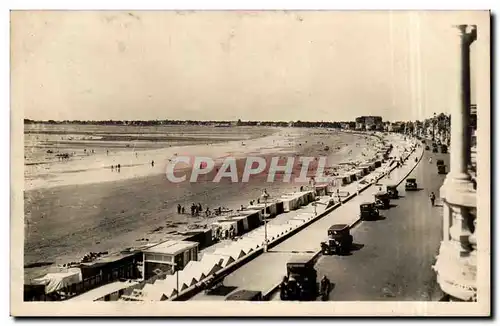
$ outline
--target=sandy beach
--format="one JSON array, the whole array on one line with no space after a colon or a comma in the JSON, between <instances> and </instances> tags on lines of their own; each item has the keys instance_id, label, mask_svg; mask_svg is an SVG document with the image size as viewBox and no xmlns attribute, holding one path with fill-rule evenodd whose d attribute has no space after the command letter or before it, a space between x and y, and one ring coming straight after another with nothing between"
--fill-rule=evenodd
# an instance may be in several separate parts
<instances>
[{"instance_id":1,"label":"sandy beach","mask_svg":"<svg viewBox=\"0 0 500 326\"><path fill-rule=\"evenodd\" d=\"M195 224L210 224L212 219L187 216L191 203L201 203L204 210L207 206L211 209L221 206L235 210L260 196L264 187L272 196L279 197L282 193L298 189L300 184L279 182L269 183L264 177L254 178L247 183L233 183L225 178L219 183L214 183L209 180L192 183L187 182L176 184L168 182L164 173L166 162L175 155L207 156L219 161L228 155L241 159L251 155L265 157L276 155L295 156L327 157L329 165L350 161L367 159L374 154L378 138L371 136L319 129L276 129L272 131L261 129L263 136L215 143L142 150L137 153L125 150L108 155L102 152L98 155L84 157L68 162L56 162L39 166L51 167L44 172L31 170L26 181L25 200L25 265L42 262L59 264L78 260L87 252L114 251L145 244L137 239L147 238L152 241L168 238L168 233ZM25 278L30 279L46 272L52 267L25 268ZM186 206L186 215L177 215L176 208L178 204ZM122 162L121 172L111 171L110 166ZM150 163L153 159L156 163L153 168Z\"/></svg>"}]
</instances>

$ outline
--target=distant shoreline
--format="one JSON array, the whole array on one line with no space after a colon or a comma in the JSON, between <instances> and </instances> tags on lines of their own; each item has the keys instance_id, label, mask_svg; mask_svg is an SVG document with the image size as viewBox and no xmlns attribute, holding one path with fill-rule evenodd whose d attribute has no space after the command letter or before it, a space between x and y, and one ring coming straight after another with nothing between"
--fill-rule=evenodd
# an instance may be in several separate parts
<instances>
[{"instance_id":1,"label":"distant shoreline","mask_svg":"<svg viewBox=\"0 0 500 326\"><path fill-rule=\"evenodd\" d=\"M24 124L27 125L37 124L44 125L73 125L118 126L180 126L184 125L189 126L201 126L230 127L249 126L272 127L288 127L321 128L332 128L341 129L343 124L349 124L353 125L353 130L355 125L354 121L340 121L336 122L314 121L303 121L299 120L295 121L258 121L226 120L211 120L207 121L197 120L105 120L95 121L91 120L87 121L77 120L72 121L66 120L61 121L51 120L38 120L24 119Z\"/></svg>"}]
</instances>

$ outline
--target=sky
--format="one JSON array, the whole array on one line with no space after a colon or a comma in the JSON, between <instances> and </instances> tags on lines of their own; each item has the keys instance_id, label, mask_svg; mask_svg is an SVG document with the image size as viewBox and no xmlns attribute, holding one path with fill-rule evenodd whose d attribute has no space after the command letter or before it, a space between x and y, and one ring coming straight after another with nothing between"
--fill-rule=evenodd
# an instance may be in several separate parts
<instances>
[{"instance_id":1,"label":"sky","mask_svg":"<svg viewBox=\"0 0 500 326\"><path fill-rule=\"evenodd\" d=\"M156 119L318 121L346 121L362 115L380 115L385 120L415 120L432 116L433 112L449 112L451 106L457 103L458 57L459 50L458 35L452 24L478 24L479 38L487 21L485 12L397 12L271 11L267 12L97 11L27 11L11 13L11 110L21 110L25 118L40 120L152 120ZM472 45L473 103L476 84L476 43Z\"/></svg>"}]
</instances>

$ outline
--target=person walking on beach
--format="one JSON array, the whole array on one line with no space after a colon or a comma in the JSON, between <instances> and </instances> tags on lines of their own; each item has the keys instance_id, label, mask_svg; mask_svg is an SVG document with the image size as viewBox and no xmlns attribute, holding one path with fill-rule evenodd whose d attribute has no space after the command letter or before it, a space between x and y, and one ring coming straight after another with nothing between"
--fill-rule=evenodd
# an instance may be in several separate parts
<instances>
[{"instance_id":1,"label":"person walking on beach","mask_svg":"<svg viewBox=\"0 0 500 326\"><path fill-rule=\"evenodd\" d=\"M185 214L185 208L183 205L181 208L181 214Z\"/></svg>"},{"instance_id":2,"label":"person walking on beach","mask_svg":"<svg viewBox=\"0 0 500 326\"><path fill-rule=\"evenodd\" d=\"M179 203L177 206L177 213L180 214L181 214L181 206Z\"/></svg>"},{"instance_id":3,"label":"person walking on beach","mask_svg":"<svg viewBox=\"0 0 500 326\"><path fill-rule=\"evenodd\" d=\"M154 161L153 159L151 163L152 167L154 167Z\"/></svg>"},{"instance_id":4,"label":"person walking on beach","mask_svg":"<svg viewBox=\"0 0 500 326\"><path fill-rule=\"evenodd\" d=\"M111 171L114 171L114 165L111 165Z\"/></svg>"},{"instance_id":5,"label":"person walking on beach","mask_svg":"<svg viewBox=\"0 0 500 326\"><path fill-rule=\"evenodd\" d=\"M434 206L435 206L435 196L434 192L431 192L430 197L431 205Z\"/></svg>"},{"instance_id":6,"label":"person walking on beach","mask_svg":"<svg viewBox=\"0 0 500 326\"><path fill-rule=\"evenodd\" d=\"M117 167L118 172L120 172L121 166L122 165L118 164Z\"/></svg>"}]
</instances>

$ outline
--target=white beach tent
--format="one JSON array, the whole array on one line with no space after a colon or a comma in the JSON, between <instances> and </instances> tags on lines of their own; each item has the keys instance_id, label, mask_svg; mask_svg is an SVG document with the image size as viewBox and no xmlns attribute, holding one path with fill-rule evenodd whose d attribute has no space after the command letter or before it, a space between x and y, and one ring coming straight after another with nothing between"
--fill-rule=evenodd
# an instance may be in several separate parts
<instances>
[{"instance_id":1,"label":"white beach tent","mask_svg":"<svg viewBox=\"0 0 500 326\"><path fill-rule=\"evenodd\" d=\"M291 226L295 227L304 223L302 222L304 221L300 220L292 219L288 221L287 224L291 225Z\"/></svg>"},{"instance_id":2,"label":"white beach tent","mask_svg":"<svg viewBox=\"0 0 500 326\"><path fill-rule=\"evenodd\" d=\"M158 291L162 293L168 298L169 298L177 294L177 281L175 273L174 275L168 275L166 279L164 280L160 280L156 281L153 285L158 287ZM182 285L179 281L179 294L182 290ZM158 298L157 297L156 293L154 298ZM157 299L153 301L159 301L159 299Z\"/></svg>"},{"instance_id":3,"label":"white beach tent","mask_svg":"<svg viewBox=\"0 0 500 326\"><path fill-rule=\"evenodd\" d=\"M199 266L201 267L200 272L201 272L208 277L208 276L212 275L221 269L222 269L221 264L222 260L220 257L216 258L217 255L207 256L204 255L200 261L201 265Z\"/></svg>"},{"instance_id":4,"label":"white beach tent","mask_svg":"<svg viewBox=\"0 0 500 326\"><path fill-rule=\"evenodd\" d=\"M80 268L70 268L70 269L63 271L55 273L49 273L42 277L37 279L33 280L33 283L41 285L45 285L45 293L49 293L60 290L74 284L82 282L82 274Z\"/></svg>"},{"instance_id":5,"label":"white beach tent","mask_svg":"<svg viewBox=\"0 0 500 326\"><path fill-rule=\"evenodd\" d=\"M139 297L141 298L145 301L161 301L167 299L168 297L164 292L162 288L162 283L158 284L159 282L164 280L159 280L152 284L146 284L142 290L141 289L141 294L143 294Z\"/></svg>"},{"instance_id":6,"label":"white beach tent","mask_svg":"<svg viewBox=\"0 0 500 326\"><path fill-rule=\"evenodd\" d=\"M256 243L250 240L244 239L242 240L236 241L232 243L231 247L234 248L238 248L245 252L245 254L248 254L256 249Z\"/></svg>"},{"instance_id":7,"label":"white beach tent","mask_svg":"<svg viewBox=\"0 0 500 326\"><path fill-rule=\"evenodd\" d=\"M184 270L189 270L193 278L198 282L208 277L204 274L203 269L201 262L197 261L190 261L184 268Z\"/></svg>"},{"instance_id":8,"label":"white beach tent","mask_svg":"<svg viewBox=\"0 0 500 326\"><path fill-rule=\"evenodd\" d=\"M235 261L233 257L226 255L210 254L206 253L208 254L204 254L204 258L206 255L207 259L211 258L214 260L219 260L220 262L221 263L219 265L223 268L227 267L229 265Z\"/></svg>"},{"instance_id":9,"label":"white beach tent","mask_svg":"<svg viewBox=\"0 0 500 326\"><path fill-rule=\"evenodd\" d=\"M215 251L214 254L227 255L231 257L235 260L237 260L245 256L245 252L242 249L238 248L224 247L226 248L220 248Z\"/></svg>"},{"instance_id":10,"label":"white beach tent","mask_svg":"<svg viewBox=\"0 0 500 326\"><path fill-rule=\"evenodd\" d=\"M190 287L198 282L197 278L194 276L194 272L195 271L184 268L183 270L179 271L179 282L180 284L184 284L186 288ZM174 276L176 276L175 273Z\"/></svg>"}]
</instances>

